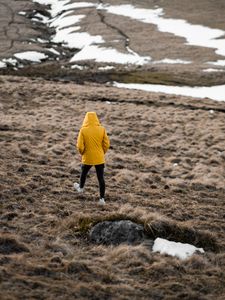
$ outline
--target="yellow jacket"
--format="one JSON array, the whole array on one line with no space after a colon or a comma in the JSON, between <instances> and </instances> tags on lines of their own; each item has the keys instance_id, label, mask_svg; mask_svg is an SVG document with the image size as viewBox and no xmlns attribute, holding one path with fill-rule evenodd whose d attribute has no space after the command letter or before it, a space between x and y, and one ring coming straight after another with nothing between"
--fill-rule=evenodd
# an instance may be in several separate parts
<instances>
[{"instance_id":1,"label":"yellow jacket","mask_svg":"<svg viewBox=\"0 0 225 300\"><path fill-rule=\"evenodd\" d=\"M110 142L105 129L100 123L97 116L96 112L87 112L78 136L77 143L77 148L79 152L82 156L82 163L89 165L96 165L105 163L105 159L104 155L110 147Z\"/></svg>"}]
</instances>

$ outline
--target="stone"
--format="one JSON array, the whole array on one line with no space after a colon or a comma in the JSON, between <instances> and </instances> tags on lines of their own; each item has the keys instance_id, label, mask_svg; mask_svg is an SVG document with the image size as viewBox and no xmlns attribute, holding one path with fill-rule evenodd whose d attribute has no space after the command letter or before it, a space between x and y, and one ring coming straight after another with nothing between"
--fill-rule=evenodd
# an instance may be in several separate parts
<instances>
[{"instance_id":1,"label":"stone","mask_svg":"<svg viewBox=\"0 0 225 300\"><path fill-rule=\"evenodd\" d=\"M101 222L96 225L91 229L90 233L90 237L91 241L98 244L113 245L118 245L122 243L131 244L138 244L142 242L146 239L146 235L145 235L143 226L135 223L129 220L121 220L119 221L107 221Z\"/></svg>"}]
</instances>

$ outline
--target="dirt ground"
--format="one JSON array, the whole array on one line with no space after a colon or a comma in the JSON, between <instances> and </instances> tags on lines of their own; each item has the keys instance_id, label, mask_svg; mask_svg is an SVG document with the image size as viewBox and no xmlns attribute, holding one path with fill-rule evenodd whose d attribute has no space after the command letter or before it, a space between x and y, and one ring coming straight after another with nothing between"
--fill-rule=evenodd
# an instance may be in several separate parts
<instances>
[{"instance_id":1,"label":"dirt ground","mask_svg":"<svg viewBox=\"0 0 225 300\"><path fill-rule=\"evenodd\" d=\"M214 299L223 299L225 294L224 286L225 244L224 232L225 170L224 134L225 130L224 114L225 106L223 102L169 96L126 90L92 84L81 85L31 78L9 76L0 78L1 108L0 125L1 159L1 218L0 261L1 299L110 299ZM145 224L157 223L159 236L167 235L178 241L182 240L203 247L206 252L203 256L198 254L185 261L155 253L146 245L109 247L93 245L88 238L87 228L98 219L134 219ZM107 155L106 174L106 207L98 207L98 186L94 170L90 173L84 195L77 194L73 189L73 182L78 181L80 169L80 158L75 149L75 142L85 111L95 110L109 134L112 146Z\"/></svg>"}]
</instances>

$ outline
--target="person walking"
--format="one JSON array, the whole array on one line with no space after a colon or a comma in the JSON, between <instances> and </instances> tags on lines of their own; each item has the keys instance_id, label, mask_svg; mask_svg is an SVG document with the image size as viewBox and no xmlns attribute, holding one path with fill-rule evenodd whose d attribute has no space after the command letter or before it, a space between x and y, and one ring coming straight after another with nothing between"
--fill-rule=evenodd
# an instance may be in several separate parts
<instances>
[{"instance_id":1,"label":"person walking","mask_svg":"<svg viewBox=\"0 0 225 300\"><path fill-rule=\"evenodd\" d=\"M95 168L99 184L99 188L100 196L99 204L104 205L105 203L105 185L104 174L105 158L105 154L110 146L110 142L105 129L101 124L97 116L96 112L87 112L85 116L84 120L77 139L77 148L82 157L81 174L79 183L74 183L74 188L80 193L84 192L83 191L87 175L92 166L95 166Z\"/></svg>"}]
</instances>

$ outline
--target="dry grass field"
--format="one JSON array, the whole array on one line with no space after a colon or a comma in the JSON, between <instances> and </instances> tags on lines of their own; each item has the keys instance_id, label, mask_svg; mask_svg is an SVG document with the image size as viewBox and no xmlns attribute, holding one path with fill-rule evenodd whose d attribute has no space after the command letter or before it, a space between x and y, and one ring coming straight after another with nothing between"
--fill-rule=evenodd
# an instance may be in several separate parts
<instances>
[{"instance_id":1,"label":"dry grass field","mask_svg":"<svg viewBox=\"0 0 225 300\"><path fill-rule=\"evenodd\" d=\"M216 299L225 299L225 221L225 138L225 103L203 100L126 90L94 84L77 85L71 82L65 83L34 78L2 76L0 82L1 107L0 112L0 155L1 173L0 192L1 209L0 224L1 229L0 244L0 296L1 300L22 299ZM85 113L95 110L109 134L111 146L106 158L106 207L98 207L98 183L93 169L90 173L84 195L77 194L73 189L73 183L79 179L80 158L75 148L76 138ZM88 232L93 225L102 220L129 219L143 225L149 238L162 237L177 241L186 242L205 249L205 254L196 254L184 261L177 258L152 252L150 246L146 243L134 246L126 245L113 246L95 245L89 239Z\"/></svg>"},{"instance_id":2,"label":"dry grass field","mask_svg":"<svg viewBox=\"0 0 225 300\"><path fill-rule=\"evenodd\" d=\"M122 53L127 53L128 47L142 56L150 56L153 60L145 65L115 65L110 71L100 70L108 64L91 61L78 62L83 70L72 68L70 60L78 50L66 48L61 44L52 43L54 29L32 20L37 12L49 17L45 7L26 0L0 0L0 23L1 27L0 60L2 64L8 59L6 66L0 68L0 278L0 300L35 299L42 300L61 299L126 300L130 299L177 300L225 300L225 102L216 102L208 98L200 99L116 88L107 82L113 81L196 86L222 85L225 81L224 66L215 66L207 63L225 59L213 49L187 44L185 38L166 32L159 31L156 25L143 23L137 20L109 13L94 6L79 8L70 14L86 14L79 24L80 31L104 37L104 47L113 47ZM105 178L106 182L106 206L99 206L98 184L94 168L90 171L83 194L77 194L72 185L80 179L80 157L75 147L78 133L86 111L96 111L110 138L111 146L106 156ZM198 24L225 31L224 14L224 1L200 0L196 2L187 0L128 0L90 1L91 3L118 5L122 3L153 9L157 6L163 8L166 18L183 19L192 24ZM143 243L134 245L122 244L116 246L92 243L89 232L100 221L129 220L142 225L147 238ZM204 249L204 254L198 252L186 260L153 252L152 248L153 240L158 237L191 244ZM11 61L15 53L37 50L50 56L39 65L20 59L15 64ZM190 61L190 64L162 64L156 62L165 59ZM48 51L53 47L60 53L58 57ZM213 72L203 72L207 68L219 68Z\"/></svg>"}]
</instances>

